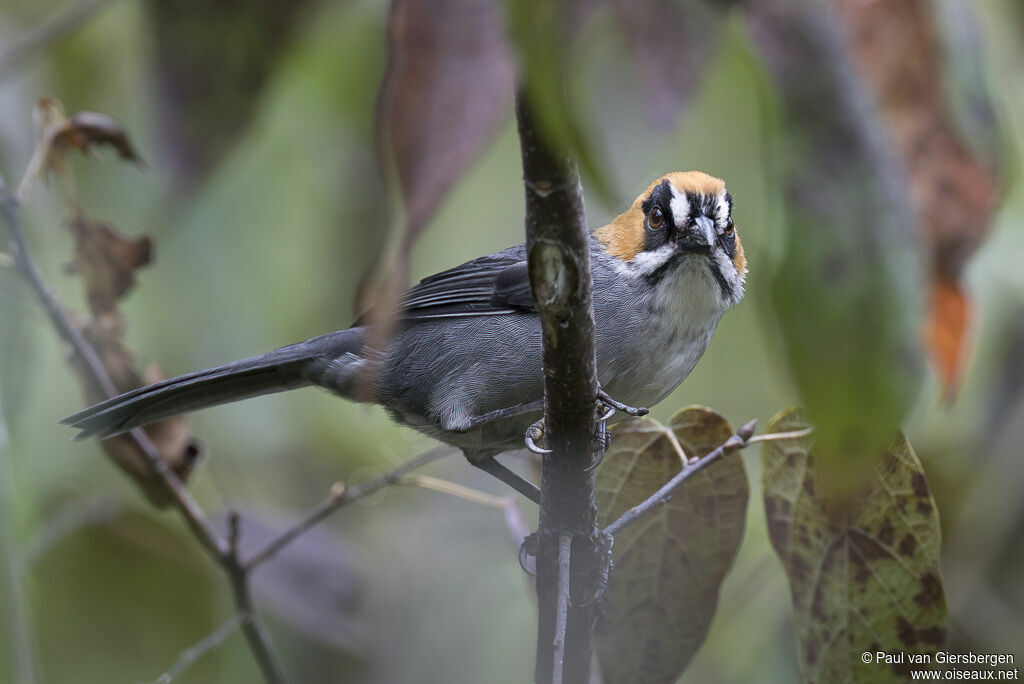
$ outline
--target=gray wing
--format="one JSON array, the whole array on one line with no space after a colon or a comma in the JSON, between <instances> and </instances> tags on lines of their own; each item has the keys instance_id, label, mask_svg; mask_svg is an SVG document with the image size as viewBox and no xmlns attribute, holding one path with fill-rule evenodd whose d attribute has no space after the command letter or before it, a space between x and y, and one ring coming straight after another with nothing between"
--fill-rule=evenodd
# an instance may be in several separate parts
<instances>
[{"instance_id":1,"label":"gray wing","mask_svg":"<svg viewBox=\"0 0 1024 684\"><path fill-rule=\"evenodd\" d=\"M518 246L484 257L479 258L426 278L407 292L400 303L399 320L411 322L428 319L491 315L515 313L536 313L536 307L530 287L524 247ZM364 315L355 325L363 324L368 316Z\"/></svg>"}]
</instances>

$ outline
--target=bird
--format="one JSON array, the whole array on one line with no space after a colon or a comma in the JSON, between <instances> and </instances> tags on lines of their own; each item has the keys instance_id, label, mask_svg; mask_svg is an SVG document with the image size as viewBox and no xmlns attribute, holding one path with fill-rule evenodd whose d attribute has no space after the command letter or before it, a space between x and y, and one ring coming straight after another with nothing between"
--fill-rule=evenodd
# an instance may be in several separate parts
<instances>
[{"instance_id":1,"label":"bird","mask_svg":"<svg viewBox=\"0 0 1024 684\"><path fill-rule=\"evenodd\" d=\"M60 421L80 431L74 439L107 438L174 415L265 394L311 386L321 387L345 399L380 404L394 420L462 450L469 462L502 480L536 502L540 499L537 487L499 462L495 456L522 448L524 436L543 409L542 337L540 319L530 287L525 246L517 245L429 276L407 291L396 308L390 338L379 342L373 334L372 313L361 316L352 326L247 359L157 382L93 405ZM733 217L733 199L723 180L699 171L671 172L654 180L618 217L588 233L593 289L597 378L606 404L621 408L654 406L683 382L706 350L723 314L744 298L747 263Z\"/></svg>"}]
</instances>

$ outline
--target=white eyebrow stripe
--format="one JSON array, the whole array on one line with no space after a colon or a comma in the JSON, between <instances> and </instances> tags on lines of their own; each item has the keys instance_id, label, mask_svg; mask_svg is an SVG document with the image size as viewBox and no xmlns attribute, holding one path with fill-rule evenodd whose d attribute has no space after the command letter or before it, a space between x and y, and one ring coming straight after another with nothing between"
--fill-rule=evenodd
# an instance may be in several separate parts
<instances>
[{"instance_id":1,"label":"white eyebrow stripe","mask_svg":"<svg viewBox=\"0 0 1024 684\"><path fill-rule=\"evenodd\" d=\"M672 196L670 203L670 208L677 228L684 227L689 216L690 205L686 194L679 191L674 185L670 185Z\"/></svg>"}]
</instances>

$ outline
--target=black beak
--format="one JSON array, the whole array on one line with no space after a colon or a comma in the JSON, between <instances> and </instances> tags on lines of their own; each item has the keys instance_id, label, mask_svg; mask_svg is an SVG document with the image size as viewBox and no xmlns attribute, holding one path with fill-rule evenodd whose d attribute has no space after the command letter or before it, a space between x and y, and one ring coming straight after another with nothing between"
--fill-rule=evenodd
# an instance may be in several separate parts
<instances>
[{"instance_id":1,"label":"black beak","mask_svg":"<svg viewBox=\"0 0 1024 684\"><path fill-rule=\"evenodd\" d=\"M700 215L690 221L688 226L678 234L676 241L679 248L686 251L709 254L717 240L717 231L714 221L706 216Z\"/></svg>"}]
</instances>

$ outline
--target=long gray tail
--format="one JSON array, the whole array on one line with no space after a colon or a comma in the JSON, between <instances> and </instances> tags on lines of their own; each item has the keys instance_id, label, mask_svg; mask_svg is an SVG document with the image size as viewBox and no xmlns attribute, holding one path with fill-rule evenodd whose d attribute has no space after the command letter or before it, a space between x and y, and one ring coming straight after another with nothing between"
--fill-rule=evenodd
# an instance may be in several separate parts
<instances>
[{"instance_id":1,"label":"long gray tail","mask_svg":"<svg viewBox=\"0 0 1024 684\"><path fill-rule=\"evenodd\" d=\"M293 389L314 384L308 371L346 353L357 353L361 345L361 330L356 328L332 333L278 349L267 354L192 373L145 386L97 404L60 421L81 431L74 438L80 440L95 436L106 438L178 414L261 395Z\"/></svg>"}]
</instances>

